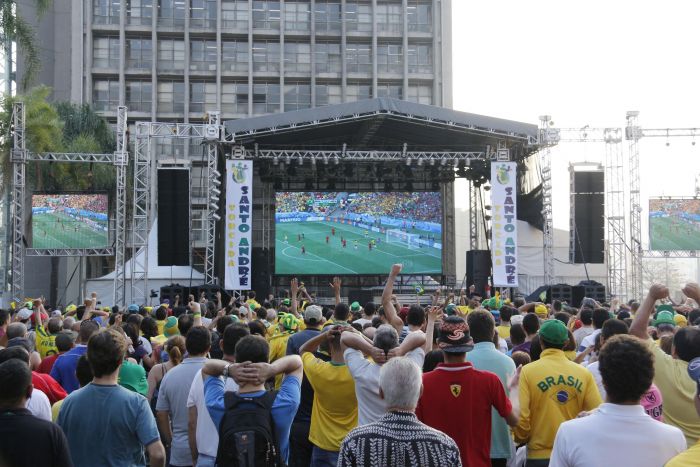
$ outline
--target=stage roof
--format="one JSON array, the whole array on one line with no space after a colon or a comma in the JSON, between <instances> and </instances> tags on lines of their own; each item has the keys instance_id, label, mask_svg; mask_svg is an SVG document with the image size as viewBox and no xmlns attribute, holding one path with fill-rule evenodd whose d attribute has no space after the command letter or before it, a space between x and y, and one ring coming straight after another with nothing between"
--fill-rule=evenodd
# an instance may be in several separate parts
<instances>
[{"instance_id":1,"label":"stage roof","mask_svg":"<svg viewBox=\"0 0 700 467\"><path fill-rule=\"evenodd\" d=\"M262 148L307 149L329 147L336 149L345 142L348 149L401 149L406 142L409 150L467 151L490 145L495 148L498 141L506 141L509 147L515 145L526 148L521 154L533 151L539 129L536 125L457 111L449 109L388 98L378 98L229 121L224 123L228 137L233 137L235 142L249 147L256 142Z\"/></svg>"}]
</instances>

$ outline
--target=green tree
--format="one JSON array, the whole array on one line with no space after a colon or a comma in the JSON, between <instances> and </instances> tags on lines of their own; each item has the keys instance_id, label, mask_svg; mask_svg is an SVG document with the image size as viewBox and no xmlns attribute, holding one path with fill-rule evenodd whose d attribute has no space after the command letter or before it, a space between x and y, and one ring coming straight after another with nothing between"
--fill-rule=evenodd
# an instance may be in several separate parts
<instances>
[{"instance_id":1,"label":"green tree","mask_svg":"<svg viewBox=\"0 0 700 467\"><path fill-rule=\"evenodd\" d=\"M0 0L0 39L5 53L9 55L12 51L10 46L13 42L17 44L19 53L21 51L25 59L26 68L23 78L22 87L26 89L40 68L39 47L36 42L36 37L33 29L29 23L17 13L17 2L14 0ZM51 3L51 0L33 0L37 13L37 17L41 17L46 11Z\"/></svg>"}]
</instances>

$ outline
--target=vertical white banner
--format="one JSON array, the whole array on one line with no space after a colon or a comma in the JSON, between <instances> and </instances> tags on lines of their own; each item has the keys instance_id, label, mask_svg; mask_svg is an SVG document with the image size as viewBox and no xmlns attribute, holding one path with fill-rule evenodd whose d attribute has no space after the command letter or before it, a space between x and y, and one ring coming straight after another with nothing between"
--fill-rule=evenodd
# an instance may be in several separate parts
<instances>
[{"instance_id":1,"label":"vertical white banner","mask_svg":"<svg viewBox=\"0 0 700 467\"><path fill-rule=\"evenodd\" d=\"M492 223L492 237L491 241L494 287L518 287L517 225L517 193L516 189L517 167L516 162L502 162L492 161L491 169L492 205L493 212Z\"/></svg>"},{"instance_id":2,"label":"vertical white banner","mask_svg":"<svg viewBox=\"0 0 700 467\"><path fill-rule=\"evenodd\" d=\"M252 266L251 262L252 252L251 238L252 228L252 193L253 165L252 161L238 160L226 160L226 206L225 219L226 223L225 234L225 279L224 289L229 290L251 290Z\"/></svg>"}]
</instances>

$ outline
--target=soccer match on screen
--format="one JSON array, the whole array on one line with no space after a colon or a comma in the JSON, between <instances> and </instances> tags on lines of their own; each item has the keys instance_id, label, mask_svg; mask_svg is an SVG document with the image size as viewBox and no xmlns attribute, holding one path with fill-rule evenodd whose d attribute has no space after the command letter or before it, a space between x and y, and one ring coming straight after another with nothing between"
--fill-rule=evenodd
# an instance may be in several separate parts
<instances>
[{"instance_id":1,"label":"soccer match on screen","mask_svg":"<svg viewBox=\"0 0 700 467\"><path fill-rule=\"evenodd\" d=\"M108 246L108 198L106 194L33 194L32 199L32 248L41 249L63 248L68 249L91 248L102 248Z\"/></svg>"},{"instance_id":2,"label":"soccer match on screen","mask_svg":"<svg viewBox=\"0 0 700 467\"><path fill-rule=\"evenodd\" d=\"M417 273L432 274L441 272L442 230L441 195L437 192L419 192L415 193L387 192L358 193L336 192L277 192L276 196L275 233L276 240L275 269L276 274L379 274L385 269L387 262L404 263L404 273Z\"/></svg>"},{"instance_id":3,"label":"soccer match on screen","mask_svg":"<svg viewBox=\"0 0 700 467\"><path fill-rule=\"evenodd\" d=\"M676 250L700 250L700 199L679 199L649 199L650 249L667 251Z\"/></svg>"}]
</instances>

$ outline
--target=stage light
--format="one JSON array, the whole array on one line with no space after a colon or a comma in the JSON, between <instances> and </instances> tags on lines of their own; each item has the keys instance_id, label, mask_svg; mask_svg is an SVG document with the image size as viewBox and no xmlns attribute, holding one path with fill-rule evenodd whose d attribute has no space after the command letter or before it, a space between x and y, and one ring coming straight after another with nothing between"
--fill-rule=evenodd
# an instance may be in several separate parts
<instances>
[{"instance_id":1,"label":"stage light","mask_svg":"<svg viewBox=\"0 0 700 467\"><path fill-rule=\"evenodd\" d=\"M221 182L218 178L213 178L212 180L211 178L211 183L215 186L217 187L220 186Z\"/></svg>"},{"instance_id":2,"label":"stage light","mask_svg":"<svg viewBox=\"0 0 700 467\"><path fill-rule=\"evenodd\" d=\"M221 177L221 173L216 170L217 169L212 169L211 171L211 175L216 178L220 178Z\"/></svg>"},{"instance_id":3,"label":"stage light","mask_svg":"<svg viewBox=\"0 0 700 467\"><path fill-rule=\"evenodd\" d=\"M317 161L316 162L316 158L315 156L311 156L311 162L312 166L315 166Z\"/></svg>"},{"instance_id":4,"label":"stage light","mask_svg":"<svg viewBox=\"0 0 700 467\"><path fill-rule=\"evenodd\" d=\"M291 162L291 158L288 154L285 158L285 161L288 166Z\"/></svg>"},{"instance_id":5,"label":"stage light","mask_svg":"<svg viewBox=\"0 0 700 467\"><path fill-rule=\"evenodd\" d=\"M324 155L323 160L324 165L328 165L329 161L328 157Z\"/></svg>"},{"instance_id":6,"label":"stage light","mask_svg":"<svg viewBox=\"0 0 700 467\"><path fill-rule=\"evenodd\" d=\"M417 161L417 165L420 166L424 165L423 164L423 158L421 157L419 157Z\"/></svg>"},{"instance_id":7,"label":"stage light","mask_svg":"<svg viewBox=\"0 0 700 467\"><path fill-rule=\"evenodd\" d=\"M217 203L211 202L208 207L209 207L210 211L217 211L218 209L218 205L216 204Z\"/></svg>"},{"instance_id":8,"label":"stage light","mask_svg":"<svg viewBox=\"0 0 700 467\"><path fill-rule=\"evenodd\" d=\"M441 158L440 164L441 166L445 166L447 163L447 159L445 158Z\"/></svg>"},{"instance_id":9,"label":"stage light","mask_svg":"<svg viewBox=\"0 0 700 467\"><path fill-rule=\"evenodd\" d=\"M221 191L220 190L216 188L212 188L211 191L215 196L219 196L221 193Z\"/></svg>"},{"instance_id":10,"label":"stage light","mask_svg":"<svg viewBox=\"0 0 700 467\"><path fill-rule=\"evenodd\" d=\"M453 164L456 169L458 167L460 162L459 159L455 158L453 161Z\"/></svg>"},{"instance_id":11,"label":"stage light","mask_svg":"<svg viewBox=\"0 0 700 467\"><path fill-rule=\"evenodd\" d=\"M338 155L336 154L334 157L334 164L337 165L340 163Z\"/></svg>"},{"instance_id":12,"label":"stage light","mask_svg":"<svg viewBox=\"0 0 700 467\"><path fill-rule=\"evenodd\" d=\"M211 215L212 218L216 221L222 220L221 219L221 217L217 214L213 212Z\"/></svg>"},{"instance_id":13,"label":"stage light","mask_svg":"<svg viewBox=\"0 0 700 467\"><path fill-rule=\"evenodd\" d=\"M410 166L412 162L412 158L410 157L409 156L406 160L406 166Z\"/></svg>"},{"instance_id":14,"label":"stage light","mask_svg":"<svg viewBox=\"0 0 700 467\"><path fill-rule=\"evenodd\" d=\"M484 207L485 210L491 210L492 206L491 208L491 205L486 204Z\"/></svg>"},{"instance_id":15,"label":"stage light","mask_svg":"<svg viewBox=\"0 0 700 467\"><path fill-rule=\"evenodd\" d=\"M433 158L431 158L430 161L430 166L435 166L435 164L436 160Z\"/></svg>"},{"instance_id":16,"label":"stage light","mask_svg":"<svg viewBox=\"0 0 700 467\"><path fill-rule=\"evenodd\" d=\"M298 163L300 166L303 165L303 156L301 155L299 155L298 159Z\"/></svg>"},{"instance_id":17,"label":"stage light","mask_svg":"<svg viewBox=\"0 0 700 467\"><path fill-rule=\"evenodd\" d=\"M279 161L279 158L276 154L273 158L273 165L278 165Z\"/></svg>"},{"instance_id":18,"label":"stage light","mask_svg":"<svg viewBox=\"0 0 700 467\"><path fill-rule=\"evenodd\" d=\"M218 203L220 199L219 198L218 196L214 195L213 194L210 198L211 201L215 203Z\"/></svg>"},{"instance_id":19,"label":"stage light","mask_svg":"<svg viewBox=\"0 0 700 467\"><path fill-rule=\"evenodd\" d=\"M490 191L491 187L490 185L484 185L484 187L483 187L485 191Z\"/></svg>"},{"instance_id":20,"label":"stage light","mask_svg":"<svg viewBox=\"0 0 700 467\"><path fill-rule=\"evenodd\" d=\"M490 221L491 220L491 216L487 214L484 217L484 218L486 221Z\"/></svg>"}]
</instances>

